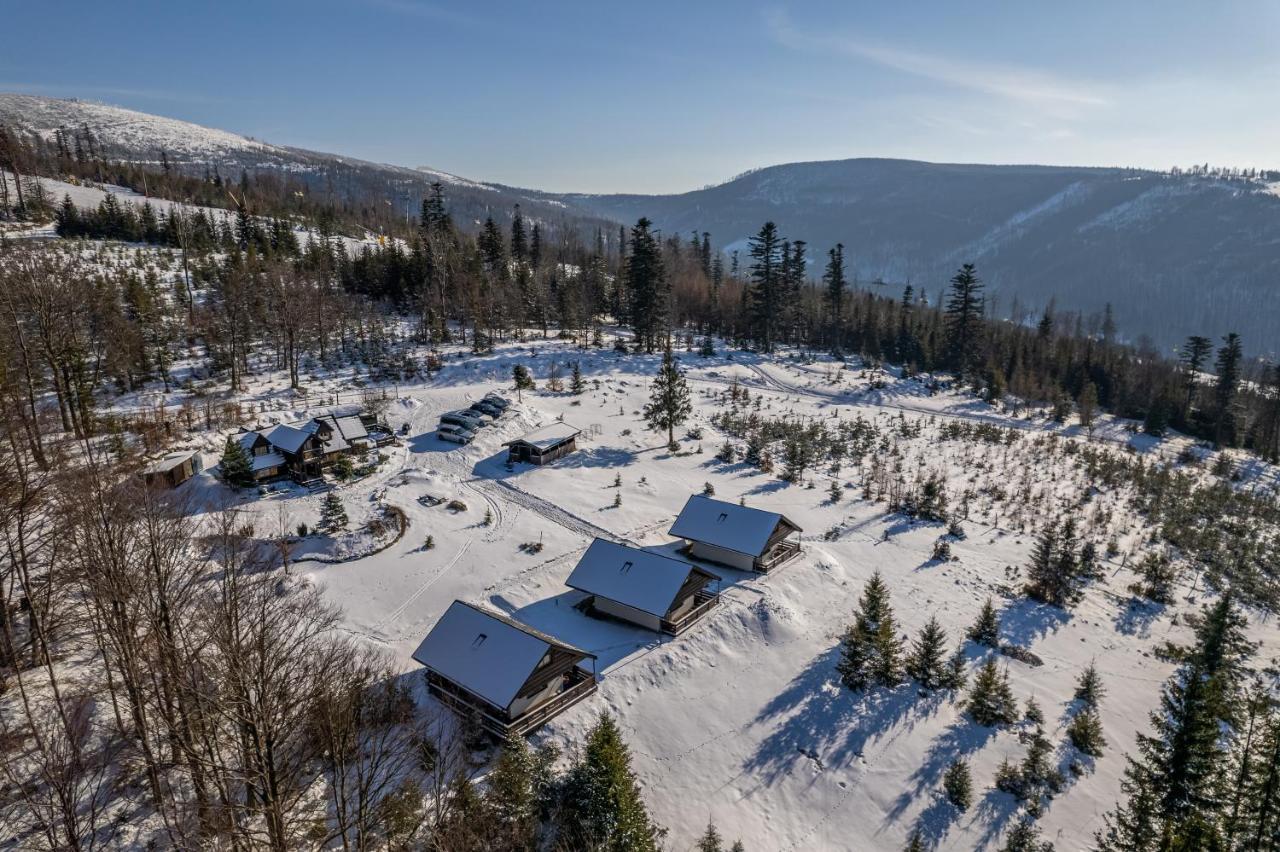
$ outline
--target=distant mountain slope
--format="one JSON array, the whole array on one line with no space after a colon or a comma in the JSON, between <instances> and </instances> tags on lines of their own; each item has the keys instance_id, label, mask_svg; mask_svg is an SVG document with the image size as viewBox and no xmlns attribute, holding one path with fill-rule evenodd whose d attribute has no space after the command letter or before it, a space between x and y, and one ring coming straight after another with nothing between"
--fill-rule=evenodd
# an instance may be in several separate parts
<instances>
[{"instance_id":1,"label":"distant mountain slope","mask_svg":"<svg viewBox=\"0 0 1280 852\"><path fill-rule=\"evenodd\" d=\"M1280 200L1263 184L1119 169L935 164L901 160L855 159L774 166L751 172L719 186L676 195L565 195L556 197L602 216L630 222L645 214L666 232L710 231L717 243L740 249L746 264L745 241L765 220L775 220L786 237L808 241L817 276L826 250L839 241L862 282L883 278L897 287L908 280L935 296L961 262L973 261L1007 313L1014 297L1036 311L1055 296L1060 308L1095 312L1111 301L1122 331L1132 338L1145 333L1166 350L1194 332L1218 336L1230 330L1242 332L1251 351L1270 352L1280 331Z\"/></svg>"},{"instance_id":2,"label":"distant mountain slope","mask_svg":"<svg viewBox=\"0 0 1280 852\"><path fill-rule=\"evenodd\" d=\"M155 163L163 150L177 167L197 174L214 167L233 179L241 169L284 171L318 190L344 199L391 205L412 216L432 180L445 181L454 218L471 229L489 215L505 223L517 202L526 214L551 226L584 233L649 216L665 232L709 231L718 245L745 252L746 239L770 219L789 237L808 241L816 277L828 247L843 241L852 269L863 283L883 278L888 294L909 281L935 298L960 262L975 261L1001 316L1008 313L1016 297L1028 312L1038 311L1053 297L1061 309L1094 314L1111 302L1122 333L1132 340L1145 333L1165 352L1192 334L1242 333L1249 352L1273 353L1280 333L1280 198L1265 184L1121 169L937 164L901 160L865 159L787 164L759 169L717 186L677 195L592 195L548 193L471 180L425 168L413 169L281 146L177 120L84 101L0 93L0 123L51 140L57 128L89 128L111 157Z\"/></svg>"},{"instance_id":3,"label":"distant mountain slope","mask_svg":"<svg viewBox=\"0 0 1280 852\"><path fill-rule=\"evenodd\" d=\"M313 191L326 191L346 200L389 201L410 216L416 212L431 182L445 182L451 211L462 227L473 227L489 214L500 220L508 218L517 203L526 215L553 226L590 227L606 223L565 205L562 201L517 189L478 182L428 168L408 168L273 144L187 122L88 101L0 93L0 124L52 141L59 127L68 133L88 128L110 159L159 164L162 150L175 168L197 175L214 168L233 180L242 171L280 171L306 183Z\"/></svg>"}]
</instances>

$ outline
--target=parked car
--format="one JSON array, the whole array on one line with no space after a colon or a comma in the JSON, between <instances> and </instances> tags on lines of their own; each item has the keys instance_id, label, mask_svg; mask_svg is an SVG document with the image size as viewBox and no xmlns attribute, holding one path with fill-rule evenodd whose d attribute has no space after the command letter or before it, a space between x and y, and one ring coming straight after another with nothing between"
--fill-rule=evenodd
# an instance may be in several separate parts
<instances>
[{"instance_id":1,"label":"parked car","mask_svg":"<svg viewBox=\"0 0 1280 852\"><path fill-rule=\"evenodd\" d=\"M468 444L474 439L474 433L464 430L460 430L456 432L442 431L437 430L437 437L443 440L463 445Z\"/></svg>"},{"instance_id":2,"label":"parked car","mask_svg":"<svg viewBox=\"0 0 1280 852\"><path fill-rule=\"evenodd\" d=\"M457 426L474 431L483 425L483 422L479 416L472 412L449 412L441 416L440 423Z\"/></svg>"},{"instance_id":3,"label":"parked car","mask_svg":"<svg viewBox=\"0 0 1280 852\"><path fill-rule=\"evenodd\" d=\"M483 424L491 423L495 419L494 415L485 412L474 407L457 412L465 416L469 416L479 420Z\"/></svg>"},{"instance_id":4,"label":"parked car","mask_svg":"<svg viewBox=\"0 0 1280 852\"><path fill-rule=\"evenodd\" d=\"M469 408L495 418L499 418L506 410L487 400L482 400L474 403Z\"/></svg>"},{"instance_id":5,"label":"parked car","mask_svg":"<svg viewBox=\"0 0 1280 852\"><path fill-rule=\"evenodd\" d=\"M483 401L495 405L505 411L511 404L510 400L507 399L498 394L491 392L485 396Z\"/></svg>"}]
</instances>

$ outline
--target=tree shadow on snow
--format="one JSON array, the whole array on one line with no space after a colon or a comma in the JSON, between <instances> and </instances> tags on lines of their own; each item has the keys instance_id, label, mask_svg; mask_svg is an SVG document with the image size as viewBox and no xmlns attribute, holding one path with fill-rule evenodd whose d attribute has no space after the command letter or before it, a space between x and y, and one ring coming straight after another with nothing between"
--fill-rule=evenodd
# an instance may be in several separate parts
<instances>
[{"instance_id":1,"label":"tree shadow on snow","mask_svg":"<svg viewBox=\"0 0 1280 852\"><path fill-rule=\"evenodd\" d=\"M1036 641L1053 632L1070 620L1070 614L1061 608L1026 598L1018 598L1009 602L1000 612L1000 633L1005 642L1024 648L1028 647Z\"/></svg>"},{"instance_id":2,"label":"tree shadow on snow","mask_svg":"<svg viewBox=\"0 0 1280 852\"><path fill-rule=\"evenodd\" d=\"M1164 613L1166 607L1162 604L1130 597L1116 614L1113 623L1114 629L1125 635L1143 637L1149 637L1151 627Z\"/></svg>"},{"instance_id":3,"label":"tree shadow on snow","mask_svg":"<svg viewBox=\"0 0 1280 852\"><path fill-rule=\"evenodd\" d=\"M932 741L920 765L908 778L908 787L901 793L887 813L885 823L895 822L909 806L920 797L939 787L947 767L955 760L969 757L983 749L996 734L996 729L977 724L965 717L960 717L940 735ZM957 813L955 808L942 799L943 808L930 807L921 817L921 822L928 815L928 824L920 826L923 834L936 843L946 832Z\"/></svg>"},{"instance_id":4,"label":"tree shadow on snow","mask_svg":"<svg viewBox=\"0 0 1280 852\"><path fill-rule=\"evenodd\" d=\"M894 690L875 689L857 695L840 685L835 668L841 649L836 645L819 655L758 713L752 724L763 725L781 719L781 724L766 736L744 763L743 770L758 773L767 786L792 772L798 764L809 762L823 768L830 766L847 766L853 759L861 757L868 743L906 721L905 733L911 730L916 720L928 716L938 705L919 697L913 685L906 684Z\"/></svg>"}]
</instances>

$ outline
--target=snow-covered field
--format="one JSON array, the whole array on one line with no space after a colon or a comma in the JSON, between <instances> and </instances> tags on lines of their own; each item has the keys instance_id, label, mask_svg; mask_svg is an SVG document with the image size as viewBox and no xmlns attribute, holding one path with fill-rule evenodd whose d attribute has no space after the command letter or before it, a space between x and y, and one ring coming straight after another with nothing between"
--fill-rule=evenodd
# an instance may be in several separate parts
<instances>
[{"instance_id":1,"label":"snow-covered field","mask_svg":"<svg viewBox=\"0 0 1280 852\"><path fill-rule=\"evenodd\" d=\"M1043 666L1005 659L1018 700L1036 697L1063 765L1077 756L1062 742L1075 677L1094 659L1109 690L1101 708L1109 748L1054 800L1039 823L1060 850L1084 849L1116 797L1124 759L1172 667L1151 654L1154 646L1190 636L1173 616L1203 604L1189 585L1179 589L1178 605L1164 609L1130 604L1124 555L1142 544L1144 533L1119 492L1089 491L1063 446L1086 440L1080 429L1015 418L962 393L928 393L923 382L881 372L740 353L681 357L695 396L693 426L704 431L674 454L639 419L658 358L579 350L560 341L535 341L481 356L453 356L430 384L402 391L386 416L393 428L408 423L408 433L376 475L339 490L355 526L381 502L401 508L410 522L403 538L375 555L336 564L300 561L293 569L344 609L346 630L392 652L428 702L410 653L454 598L487 604L599 656L600 692L556 719L537 736L569 748L605 708L619 717L652 813L669 830L668 849L689 849L709 819L752 850L898 849L918 824L949 850L993 848L1019 810L1013 798L990 787L999 761L1023 755L1017 729L998 731L971 723L947 693L922 698L912 685L855 695L840 686L835 670L839 639L873 570L884 573L903 632L913 636L930 616L937 616L957 643L988 595L1001 607L1003 638L1034 651ZM724 603L695 628L673 639L582 615L564 581L595 534L603 532L638 545L672 550L668 528L688 496L710 483L717 497L784 513L804 528L804 557L765 577L720 568ZM798 484L714 456L726 437L708 422L734 381L747 389L762 415L868 421L885 438L866 458L839 471L844 496L833 504L825 461ZM1115 537L1122 555L1104 561L1104 576L1069 613L1016 596L1012 568L1026 564L1037 524L1048 507L1077 506L1087 533L1101 544ZM862 496L875 456L905 477L929 470L945 476L953 510L964 500L970 519L949 563L930 559L944 525L913 522ZM466 448L443 442L432 434L438 415L496 390L509 394L511 368L528 365L540 385ZM506 469L502 442L559 417L587 431L576 453L547 467ZM1171 459L1189 444L1183 438L1157 443L1104 419L1094 434L1095 445ZM975 807L958 816L940 796L941 771L957 756L971 759L977 791ZM245 503L270 526L283 504L293 523L318 518L319 496L291 490ZM937 429L953 420L1018 429L1006 444L942 440ZM581 397L544 390L549 365L580 360L589 388ZM1261 660L1274 655L1275 630L1257 625ZM1245 485L1273 487L1272 470L1255 465ZM189 486L210 495L222 488L205 475ZM621 505L614 508L615 476L621 476ZM993 489L1026 498L997 501ZM454 498L466 504L465 512L446 508ZM971 662L985 650L969 644ZM540 541L536 555L519 546Z\"/></svg>"}]
</instances>

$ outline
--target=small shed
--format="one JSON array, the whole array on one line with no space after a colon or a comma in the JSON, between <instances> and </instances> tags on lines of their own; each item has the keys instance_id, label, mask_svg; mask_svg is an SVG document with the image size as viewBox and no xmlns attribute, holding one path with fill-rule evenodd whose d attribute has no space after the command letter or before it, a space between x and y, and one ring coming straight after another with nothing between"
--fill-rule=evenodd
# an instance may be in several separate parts
<instances>
[{"instance_id":1,"label":"small shed","mask_svg":"<svg viewBox=\"0 0 1280 852\"><path fill-rule=\"evenodd\" d=\"M583 555L566 582L567 586L590 595L589 606L599 613L627 621L648 629L673 635L683 632L719 602L719 596L707 590L709 585L720 580L718 576L686 562L649 551L596 538Z\"/></svg>"},{"instance_id":2,"label":"small shed","mask_svg":"<svg viewBox=\"0 0 1280 852\"><path fill-rule=\"evenodd\" d=\"M766 573L797 557L801 551L799 539L800 527L781 514L721 501L700 494L690 497L670 530L670 534L686 540L686 550L691 557L724 565L740 570Z\"/></svg>"},{"instance_id":3,"label":"small shed","mask_svg":"<svg viewBox=\"0 0 1280 852\"><path fill-rule=\"evenodd\" d=\"M541 427L517 439L504 444L509 448L508 462L526 462L538 465L548 464L576 450L576 438L582 431L562 421Z\"/></svg>"},{"instance_id":4,"label":"small shed","mask_svg":"<svg viewBox=\"0 0 1280 852\"><path fill-rule=\"evenodd\" d=\"M186 481L203 469L200 454L195 451L187 450L170 453L143 469L142 475L147 485L174 488Z\"/></svg>"},{"instance_id":5,"label":"small shed","mask_svg":"<svg viewBox=\"0 0 1280 852\"><path fill-rule=\"evenodd\" d=\"M579 663L596 657L502 614L456 599L411 656L425 667L429 692L447 706L465 717L473 717L488 731L499 738L527 735L564 710L593 693L597 687L594 672L583 669Z\"/></svg>"}]
</instances>

